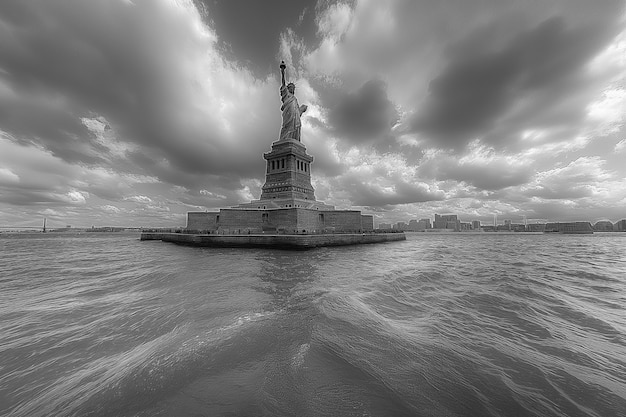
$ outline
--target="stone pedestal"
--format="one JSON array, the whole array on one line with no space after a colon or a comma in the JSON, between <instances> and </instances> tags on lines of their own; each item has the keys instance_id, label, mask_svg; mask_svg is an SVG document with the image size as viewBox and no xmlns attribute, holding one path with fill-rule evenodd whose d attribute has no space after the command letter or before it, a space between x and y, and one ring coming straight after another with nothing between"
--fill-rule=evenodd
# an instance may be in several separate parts
<instances>
[{"instance_id":1,"label":"stone pedestal","mask_svg":"<svg viewBox=\"0 0 626 417\"><path fill-rule=\"evenodd\" d=\"M306 153L306 147L299 141L289 139L287 140L277 141L272 144L272 150L264 154L264 158L267 162L266 171L266 181L262 188L262 192L260 200L306 200L315 201L314 189L311 184L311 164L314 158Z\"/></svg>"}]
</instances>

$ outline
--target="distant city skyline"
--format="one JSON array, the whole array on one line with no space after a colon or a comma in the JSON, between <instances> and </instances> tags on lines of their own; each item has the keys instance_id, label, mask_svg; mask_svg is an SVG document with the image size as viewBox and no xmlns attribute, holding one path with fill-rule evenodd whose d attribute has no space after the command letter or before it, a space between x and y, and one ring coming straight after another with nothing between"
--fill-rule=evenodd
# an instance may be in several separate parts
<instances>
[{"instance_id":1,"label":"distant city skyline","mask_svg":"<svg viewBox=\"0 0 626 417\"><path fill-rule=\"evenodd\" d=\"M503 2L498 0L408 1L371 1L107 0L99 2L39 0L27 1L0 1L0 225L37 227L46 216L50 227L106 225L184 228L187 211L217 210L260 198L265 172L263 155L278 138L280 125L279 64L283 59L300 104L309 105L302 119L302 142L314 159L310 170L316 198L340 209L354 208L375 216L375 222L426 218L432 213L456 213L467 221L492 219L570 221L620 220L626 216L626 89L626 15L623 1L549 0L538 2Z\"/></svg>"},{"instance_id":2,"label":"distant city skyline","mask_svg":"<svg viewBox=\"0 0 626 417\"><path fill-rule=\"evenodd\" d=\"M626 231L626 218L613 222L609 220L601 220L594 223L587 220L571 221L536 219L529 221L525 218L523 222L515 222L510 219L503 219L500 223L495 216L492 223L484 223L476 219L468 220L459 218L457 214L441 214L434 213L434 221L431 222L432 218L412 219L408 221L399 221L394 223L382 222L375 224L375 229L392 229L404 231L422 231L432 229L449 229L457 231L482 230L490 230L501 231L505 230L514 231L533 231L537 232L544 231L544 228L539 226L566 224L579 224L584 223L589 225L593 230L600 231Z\"/></svg>"},{"instance_id":3,"label":"distant city skyline","mask_svg":"<svg viewBox=\"0 0 626 417\"><path fill-rule=\"evenodd\" d=\"M547 226L559 227L557 225L563 225L582 226L588 230L618 232L622 232L626 231L626 219L621 219L615 222L604 220L593 223L589 221L544 221L517 223L513 222L509 219L505 219L500 223L495 222L490 224L484 224L477 220L466 221L459 219L457 215L449 214L442 216L435 214L435 221L432 223L430 218L419 219L412 219L408 221L399 221L395 223L389 223L381 222L375 225L375 229L382 230L392 229L402 231L426 231L432 229L447 229L457 231L509 231L518 232L522 231L531 232L543 232Z\"/></svg>"}]
</instances>

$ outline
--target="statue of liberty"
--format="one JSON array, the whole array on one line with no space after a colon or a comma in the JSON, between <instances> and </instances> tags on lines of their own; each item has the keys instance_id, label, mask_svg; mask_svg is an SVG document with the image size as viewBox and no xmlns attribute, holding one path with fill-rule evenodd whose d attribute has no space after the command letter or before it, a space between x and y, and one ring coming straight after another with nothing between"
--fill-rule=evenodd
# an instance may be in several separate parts
<instances>
[{"instance_id":1,"label":"statue of liberty","mask_svg":"<svg viewBox=\"0 0 626 417\"><path fill-rule=\"evenodd\" d=\"M279 140L283 140L292 139L300 141L301 122L300 117L307 109L306 105L299 106L298 102L295 96L295 84L291 83L285 85L285 72L286 66L283 60L280 65L282 81L280 91L282 104L281 108L282 114L282 123Z\"/></svg>"}]
</instances>

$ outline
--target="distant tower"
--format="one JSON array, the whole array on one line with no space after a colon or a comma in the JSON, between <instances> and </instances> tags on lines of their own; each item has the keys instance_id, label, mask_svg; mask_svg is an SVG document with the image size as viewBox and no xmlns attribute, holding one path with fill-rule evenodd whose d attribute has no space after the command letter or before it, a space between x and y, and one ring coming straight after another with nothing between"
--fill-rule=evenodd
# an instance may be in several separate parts
<instances>
[{"instance_id":1,"label":"distant tower","mask_svg":"<svg viewBox=\"0 0 626 417\"><path fill-rule=\"evenodd\" d=\"M43 223L43 233L46 233L46 218L44 218Z\"/></svg>"},{"instance_id":2,"label":"distant tower","mask_svg":"<svg viewBox=\"0 0 626 417\"><path fill-rule=\"evenodd\" d=\"M497 227L497 214L494 214L493 226L496 227Z\"/></svg>"}]
</instances>

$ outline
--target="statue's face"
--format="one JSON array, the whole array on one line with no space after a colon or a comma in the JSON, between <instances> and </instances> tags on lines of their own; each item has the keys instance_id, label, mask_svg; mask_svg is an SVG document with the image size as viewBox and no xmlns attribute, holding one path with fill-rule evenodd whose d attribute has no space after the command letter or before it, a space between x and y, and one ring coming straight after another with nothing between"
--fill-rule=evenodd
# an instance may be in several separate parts
<instances>
[{"instance_id":1,"label":"statue's face","mask_svg":"<svg viewBox=\"0 0 626 417\"><path fill-rule=\"evenodd\" d=\"M295 93L295 86L291 85L290 84L287 88L290 93L293 94Z\"/></svg>"}]
</instances>

